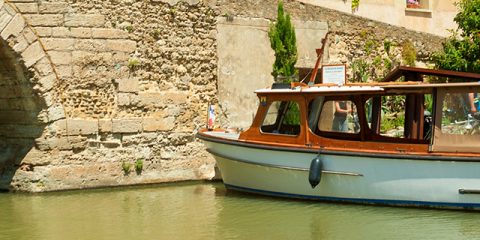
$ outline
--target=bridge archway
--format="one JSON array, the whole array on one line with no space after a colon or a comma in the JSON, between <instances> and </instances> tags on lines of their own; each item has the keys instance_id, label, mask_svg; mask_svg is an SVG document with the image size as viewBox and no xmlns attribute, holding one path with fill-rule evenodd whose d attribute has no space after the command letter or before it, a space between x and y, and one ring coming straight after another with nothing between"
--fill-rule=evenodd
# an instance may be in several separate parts
<instances>
[{"instance_id":1,"label":"bridge archway","mask_svg":"<svg viewBox=\"0 0 480 240\"><path fill-rule=\"evenodd\" d=\"M38 37L15 7L4 0L0 0L0 125L0 190L6 190L14 188L16 175L21 175L27 179L33 178L34 164L24 162L25 157L33 151L39 151L36 146L36 139L43 138L51 138L55 136L45 130L59 119L64 118L64 111L60 103L56 102L54 87L58 79L52 64L45 51Z\"/></svg>"}]
</instances>

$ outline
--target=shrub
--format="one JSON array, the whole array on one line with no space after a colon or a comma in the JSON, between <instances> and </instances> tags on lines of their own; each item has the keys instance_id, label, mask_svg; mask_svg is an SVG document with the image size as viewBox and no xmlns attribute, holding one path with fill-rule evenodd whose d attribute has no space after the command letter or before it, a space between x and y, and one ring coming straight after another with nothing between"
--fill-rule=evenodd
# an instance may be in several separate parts
<instances>
[{"instance_id":1,"label":"shrub","mask_svg":"<svg viewBox=\"0 0 480 240\"><path fill-rule=\"evenodd\" d=\"M283 2L280 0L278 3L278 13L276 22L270 26L268 34L270 40L271 46L275 53L275 61L273 65L273 70L272 74L277 80L277 76L284 76L287 78L283 82L291 82L293 77L297 72L295 66L297 59L297 52L295 31L293 26L291 22L290 15L284 13Z\"/></svg>"}]
</instances>

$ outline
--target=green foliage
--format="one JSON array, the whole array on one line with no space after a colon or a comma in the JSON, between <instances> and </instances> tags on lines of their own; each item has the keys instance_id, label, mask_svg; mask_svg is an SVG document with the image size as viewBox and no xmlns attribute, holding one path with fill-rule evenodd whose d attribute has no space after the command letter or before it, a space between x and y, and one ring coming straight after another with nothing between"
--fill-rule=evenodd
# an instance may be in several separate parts
<instances>
[{"instance_id":1,"label":"green foliage","mask_svg":"<svg viewBox=\"0 0 480 240\"><path fill-rule=\"evenodd\" d=\"M140 61L136 58L130 58L128 62L128 63L127 67L131 70L133 70L137 69L140 65Z\"/></svg>"},{"instance_id":2,"label":"green foliage","mask_svg":"<svg viewBox=\"0 0 480 240\"><path fill-rule=\"evenodd\" d=\"M297 59L297 52L295 31L293 26L291 22L290 15L284 13L283 2L279 0L278 5L278 10L277 21L273 24L270 27L268 34L270 40L271 46L275 53L275 61L273 65L273 70L272 74L275 78L280 75L285 76L288 78L284 82L290 82L292 81L291 77L297 73L295 67Z\"/></svg>"},{"instance_id":3,"label":"green foliage","mask_svg":"<svg viewBox=\"0 0 480 240\"><path fill-rule=\"evenodd\" d=\"M353 61L351 65L353 74L353 82L367 82L368 79L370 74L369 72L370 70L370 64L368 64L366 60L362 59L357 59Z\"/></svg>"},{"instance_id":4,"label":"green foliage","mask_svg":"<svg viewBox=\"0 0 480 240\"><path fill-rule=\"evenodd\" d=\"M143 158L140 158L136 160L134 166L136 172L138 173L142 171L143 169Z\"/></svg>"},{"instance_id":5,"label":"green foliage","mask_svg":"<svg viewBox=\"0 0 480 240\"><path fill-rule=\"evenodd\" d=\"M360 0L352 0L352 2L351 6L352 12L356 11L358 9L360 2Z\"/></svg>"},{"instance_id":6,"label":"green foliage","mask_svg":"<svg viewBox=\"0 0 480 240\"><path fill-rule=\"evenodd\" d=\"M383 45L384 45L384 49L388 56L390 56L390 51L392 46L392 42L388 40L384 40Z\"/></svg>"},{"instance_id":7,"label":"green foliage","mask_svg":"<svg viewBox=\"0 0 480 240\"><path fill-rule=\"evenodd\" d=\"M424 95L425 97L424 102L426 110L430 112L431 113L433 113L433 96L430 94L426 94Z\"/></svg>"},{"instance_id":8,"label":"green foliage","mask_svg":"<svg viewBox=\"0 0 480 240\"><path fill-rule=\"evenodd\" d=\"M160 32L161 34L160 30L156 29L151 33L151 34L154 39L157 40L160 38Z\"/></svg>"},{"instance_id":9,"label":"green foliage","mask_svg":"<svg viewBox=\"0 0 480 240\"><path fill-rule=\"evenodd\" d=\"M124 28L128 33L132 33L134 30L133 26L129 25Z\"/></svg>"},{"instance_id":10,"label":"green foliage","mask_svg":"<svg viewBox=\"0 0 480 240\"><path fill-rule=\"evenodd\" d=\"M395 116L385 117L382 121L380 125L381 125L381 132L384 133L393 129L397 129L404 126L404 123L405 119L403 115L399 115ZM396 136L394 137L398 137L400 136Z\"/></svg>"},{"instance_id":11,"label":"green foliage","mask_svg":"<svg viewBox=\"0 0 480 240\"><path fill-rule=\"evenodd\" d=\"M416 56L417 58L417 53L415 48L412 42L408 40L407 40L403 42L402 47L402 58L405 64L409 66L415 66Z\"/></svg>"},{"instance_id":12,"label":"green foliage","mask_svg":"<svg viewBox=\"0 0 480 240\"><path fill-rule=\"evenodd\" d=\"M286 112L285 119L285 123L288 125L300 125L300 110L298 104L295 102L289 102L288 111Z\"/></svg>"},{"instance_id":13,"label":"green foliage","mask_svg":"<svg viewBox=\"0 0 480 240\"><path fill-rule=\"evenodd\" d=\"M130 163L126 162L122 162L122 170L123 170L125 174L127 174L131 171L131 167L132 165Z\"/></svg>"},{"instance_id":14,"label":"green foliage","mask_svg":"<svg viewBox=\"0 0 480 240\"><path fill-rule=\"evenodd\" d=\"M377 43L372 39L368 39L365 44L364 49L365 53L368 55L369 55L373 52L372 51L376 49L376 47Z\"/></svg>"},{"instance_id":15,"label":"green foliage","mask_svg":"<svg viewBox=\"0 0 480 240\"><path fill-rule=\"evenodd\" d=\"M457 24L461 34L456 31L452 31L452 35L443 43L443 50L434 54L433 61L435 62L436 68L449 70L469 72L480 73L480 0L460 0L457 4L459 11L454 19Z\"/></svg>"},{"instance_id":16,"label":"green foliage","mask_svg":"<svg viewBox=\"0 0 480 240\"><path fill-rule=\"evenodd\" d=\"M478 35L480 31L480 0L460 0L456 4L460 11L457 14L453 20L458 24L458 28L462 30L462 36L467 36Z\"/></svg>"}]
</instances>

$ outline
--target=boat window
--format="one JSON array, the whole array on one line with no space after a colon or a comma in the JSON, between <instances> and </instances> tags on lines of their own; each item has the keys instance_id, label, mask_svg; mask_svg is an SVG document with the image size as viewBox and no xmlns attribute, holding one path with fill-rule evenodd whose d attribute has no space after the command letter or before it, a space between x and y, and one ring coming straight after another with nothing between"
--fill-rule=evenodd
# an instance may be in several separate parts
<instances>
[{"instance_id":1,"label":"boat window","mask_svg":"<svg viewBox=\"0 0 480 240\"><path fill-rule=\"evenodd\" d=\"M347 100L329 100L324 102L318 123L318 130L322 131L331 132L354 133L359 133L360 129L356 108L355 104L351 101Z\"/></svg>"},{"instance_id":2,"label":"boat window","mask_svg":"<svg viewBox=\"0 0 480 240\"><path fill-rule=\"evenodd\" d=\"M393 96L384 96L375 98L371 98L366 101L365 108L365 112L367 115L367 120L368 126L372 129L379 135L383 136L400 138L404 138L405 110L406 95L395 95ZM376 103L377 100L380 103Z\"/></svg>"},{"instance_id":3,"label":"boat window","mask_svg":"<svg viewBox=\"0 0 480 240\"><path fill-rule=\"evenodd\" d=\"M373 138L379 140L397 139L401 142L406 142L426 143L431 139L432 127L432 118L431 114L433 105L433 98L431 94L415 94L411 94L380 96L370 97L365 104L365 110L367 125L370 129L370 133L374 134ZM380 136L382 138L378 138L374 136Z\"/></svg>"},{"instance_id":4,"label":"boat window","mask_svg":"<svg viewBox=\"0 0 480 240\"><path fill-rule=\"evenodd\" d=\"M300 131L300 108L297 102L291 101L273 101L270 105L260 130L264 133L284 134L289 135L298 135Z\"/></svg>"},{"instance_id":5,"label":"boat window","mask_svg":"<svg viewBox=\"0 0 480 240\"><path fill-rule=\"evenodd\" d=\"M478 118L478 113L480 110L479 102L478 98L475 93L447 93L443 100L443 112L441 120L441 129L442 133L454 134L467 135L475 135L480 134L480 126Z\"/></svg>"}]
</instances>

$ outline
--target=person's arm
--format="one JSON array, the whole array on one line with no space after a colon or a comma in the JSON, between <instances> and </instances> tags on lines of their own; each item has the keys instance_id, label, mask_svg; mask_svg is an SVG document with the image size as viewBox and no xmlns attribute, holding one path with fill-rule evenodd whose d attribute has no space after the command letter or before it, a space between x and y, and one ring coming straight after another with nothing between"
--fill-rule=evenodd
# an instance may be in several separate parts
<instances>
[{"instance_id":1,"label":"person's arm","mask_svg":"<svg viewBox=\"0 0 480 240\"><path fill-rule=\"evenodd\" d=\"M339 101L335 101L335 108L336 112L340 113L344 113L347 114L351 112L351 108L347 103L347 109L342 109L340 106Z\"/></svg>"},{"instance_id":2,"label":"person's arm","mask_svg":"<svg viewBox=\"0 0 480 240\"><path fill-rule=\"evenodd\" d=\"M477 109L474 102L474 93L469 93L468 96L470 111L472 114L477 112Z\"/></svg>"}]
</instances>

